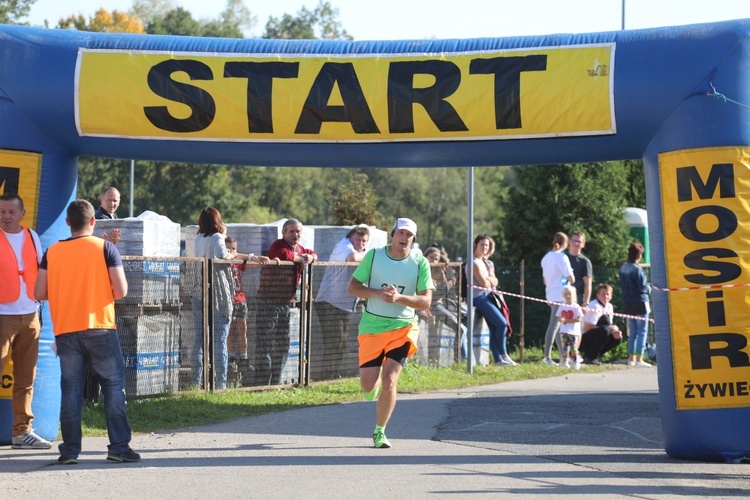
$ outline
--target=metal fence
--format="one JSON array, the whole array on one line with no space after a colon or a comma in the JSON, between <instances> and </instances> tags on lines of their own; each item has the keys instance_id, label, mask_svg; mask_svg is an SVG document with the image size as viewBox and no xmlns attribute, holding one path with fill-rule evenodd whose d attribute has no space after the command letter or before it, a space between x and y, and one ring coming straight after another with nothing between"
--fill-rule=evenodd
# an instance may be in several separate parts
<instances>
[{"instance_id":1,"label":"metal fence","mask_svg":"<svg viewBox=\"0 0 750 500\"><path fill-rule=\"evenodd\" d=\"M126 396L130 399L200 389L247 388L299 385L358 376L357 329L364 305L347 294L346 287L357 264L324 262L302 269L288 262L263 266L232 261L177 258L123 257L124 270L129 284L129 295L116 302L117 325L126 367ZM442 280L438 285L430 310L420 316L419 352L411 361L434 366L449 366L459 360L460 331L458 282ZM458 264L435 266L435 276L458 276ZM86 393L90 400L99 396L95 380L90 377ZM301 286L295 287L298 275Z\"/></svg>"},{"instance_id":2,"label":"metal fence","mask_svg":"<svg viewBox=\"0 0 750 500\"><path fill-rule=\"evenodd\" d=\"M263 266L232 261L176 258L122 257L129 286L128 296L116 302L117 325L126 367L126 396L132 399L192 390L300 385L358 376L357 329L365 305L346 293L356 263L318 262L302 270L290 262ZM419 350L410 362L438 367L450 366L465 358L465 305L461 301L459 291L463 274L459 263L432 265L433 279L436 285L430 310L419 312ZM550 309L544 303L506 295L514 331L508 348L522 352L526 346L542 346ZM544 288L540 267L496 267L500 289L513 294L544 299ZM475 324L472 346L476 361L481 364L489 362L487 329L480 317ZM609 282L616 290L613 302L615 311L621 310L618 269L598 267L594 269L594 291L598 283ZM90 398L98 392L90 388L86 393Z\"/></svg>"}]
</instances>

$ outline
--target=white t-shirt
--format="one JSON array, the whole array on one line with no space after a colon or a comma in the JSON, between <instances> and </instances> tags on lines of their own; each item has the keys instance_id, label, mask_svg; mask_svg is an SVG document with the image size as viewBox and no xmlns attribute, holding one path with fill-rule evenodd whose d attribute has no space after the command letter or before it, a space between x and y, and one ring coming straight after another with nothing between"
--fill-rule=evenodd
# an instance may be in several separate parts
<instances>
[{"instance_id":1,"label":"white t-shirt","mask_svg":"<svg viewBox=\"0 0 750 500\"><path fill-rule=\"evenodd\" d=\"M563 252L549 251L543 258L541 262L545 283L546 295L546 299L551 302L563 302L562 291L564 286L568 285L568 276L573 276L573 270L568 258Z\"/></svg>"},{"instance_id":2,"label":"white t-shirt","mask_svg":"<svg viewBox=\"0 0 750 500\"><path fill-rule=\"evenodd\" d=\"M564 304L559 306L556 315L558 318L563 317L569 319L581 318L583 315L581 307L576 304L570 305ZM581 321L573 323L560 323L560 332L563 333L577 336L581 336Z\"/></svg>"},{"instance_id":3,"label":"white t-shirt","mask_svg":"<svg viewBox=\"0 0 750 500\"><path fill-rule=\"evenodd\" d=\"M348 285L357 266L351 265L349 266L331 266L326 268L323 280L321 282L316 299L319 302L327 302L342 310L349 312L354 312L358 299L353 296L348 294ZM347 257L351 254L357 252L349 238L344 237L335 246L329 258L329 262L346 262Z\"/></svg>"},{"instance_id":4,"label":"white t-shirt","mask_svg":"<svg viewBox=\"0 0 750 500\"><path fill-rule=\"evenodd\" d=\"M589 302L587 313L584 315L583 322L590 325L596 325L602 315L608 316L610 324L613 322L613 307L611 302L605 306L596 298Z\"/></svg>"},{"instance_id":5,"label":"white t-shirt","mask_svg":"<svg viewBox=\"0 0 750 500\"><path fill-rule=\"evenodd\" d=\"M29 314L37 311L38 306L38 302L29 298L25 283L20 275L19 277L20 285L20 297L14 302L10 303L0 304L0 315L16 315ZM18 233L8 233L1 229L8 240L16 256L20 270L24 270L24 264L22 258L22 250L25 239L26 229ZM36 232L31 229L31 236L37 251L37 262L41 262L42 257L41 244L38 236Z\"/></svg>"}]
</instances>

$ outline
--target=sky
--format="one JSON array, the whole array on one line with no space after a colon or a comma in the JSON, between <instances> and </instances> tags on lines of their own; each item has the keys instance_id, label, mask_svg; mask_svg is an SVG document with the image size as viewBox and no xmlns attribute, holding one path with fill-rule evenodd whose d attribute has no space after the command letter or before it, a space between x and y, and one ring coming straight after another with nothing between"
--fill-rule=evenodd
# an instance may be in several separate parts
<instances>
[{"instance_id":1,"label":"sky","mask_svg":"<svg viewBox=\"0 0 750 500\"><path fill-rule=\"evenodd\" d=\"M625 29L636 29L750 18L750 0L452 0L328 0L332 6L339 9L339 21L355 40L391 40L529 36L560 33L578 33L621 30L622 7L625 3ZM110 10L129 11L133 0L36 0L31 8L28 20L32 25L43 26L46 19L53 28L59 19L80 13L90 17L101 7ZM294 15L303 7L313 10L320 0L245 0L246 5L257 18L256 28L246 33L246 37L260 36L269 16L279 17L286 13ZM222 0L174 0L175 4L187 10L197 19L215 19L227 4Z\"/></svg>"}]
</instances>

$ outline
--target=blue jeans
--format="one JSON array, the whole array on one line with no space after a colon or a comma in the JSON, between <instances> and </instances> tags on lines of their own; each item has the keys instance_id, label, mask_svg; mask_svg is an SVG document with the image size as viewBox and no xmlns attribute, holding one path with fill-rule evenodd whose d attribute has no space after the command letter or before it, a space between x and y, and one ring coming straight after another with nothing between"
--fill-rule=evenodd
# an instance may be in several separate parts
<instances>
[{"instance_id":1,"label":"blue jeans","mask_svg":"<svg viewBox=\"0 0 750 500\"><path fill-rule=\"evenodd\" d=\"M213 349L216 389L225 389L227 382L228 358L228 348L227 341L231 324L231 312L221 311L216 308L213 312ZM194 299L194 308L195 342L192 360L192 383L197 386L202 386L203 378L203 362L204 358L203 347L203 331L202 314L197 314L196 311L201 311L202 299Z\"/></svg>"},{"instance_id":2,"label":"blue jeans","mask_svg":"<svg viewBox=\"0 0 750 500\"><path fill-rule=\"evenodd\" d=\"M627 321L629 333L627 344L627 348L628 354L644 354L646 345L646 339L648 327L648 322L646 321L650 315L646 314L637 316L644 319L636 319L628 318Z\"/></svg>"},{"instance_id":3,"label":"blue jeans","mask_svg":"<svg viewBox=\"0 0 750 500\"><path fill-rule=\"evenodd\" d=\"M488 325L490 332L490 350L495 362L498 362L503 356L507 354L506 337L508 326L505 318L500 311L489 298L487 293L473 298L473 303L476 309L481 313Z\"/></svg>"},{"instance_id":4,"label":"blue jeans","mask_svg":"<svg viewBox=\"0 0 750 500\"><path fill-rule=\"evenodd\" d=\"M117 455L130 450L131 430L126 414L125 395L125 368L117 331L99 329L63 334L56 337L57 353L60 361L61 375L61 401L60 420L63 442L59 447L60 455L67 458L77 458L81 450L82 433L81 426L84 382L88 367L95 372L100 385L104 402L105 416L110 443L108 447L109 452Z\"/></svg>"}]
</instances>

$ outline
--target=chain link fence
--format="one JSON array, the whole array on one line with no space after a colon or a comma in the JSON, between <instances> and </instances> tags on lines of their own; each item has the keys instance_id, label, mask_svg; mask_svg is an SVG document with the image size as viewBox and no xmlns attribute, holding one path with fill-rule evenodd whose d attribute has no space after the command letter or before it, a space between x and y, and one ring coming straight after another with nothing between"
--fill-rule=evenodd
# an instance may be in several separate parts
<instances>
[{"instance_id":1,"label":"chain link fence","mask_svg":"<svg viewBox=\"0 0 750 500\"><path fill-rule=\"evenodd\" d=\"M234 261L174 258L122 257L129 286L128 296L116 302L117 325L126 367L126 396L131 399L185 391L298 385L359 376L357 329L365 304L347 293L348 285L357 263L320 262L302 269L289 262L264 266ZM460 297L461 263L432 264L431 271L436 287L430 309L419 313L419 351L409 362L437 367L448 367L466 358L465 306ZM514 333L509 342L509 349L520 351L529 346L542 347L549 316L549 306L544 303L506 295ZM544 300L544 288L540 266L521 266L496 267L500 291ZM619 268L595 266L592 290L600 283L611 283L615 290L613 305L616 312L622 308L619 292ZM488 330L479 317L472 344L477 362L488 363ZM93 400L98 394L94 379L90 379L86 395ZM615 321L624 330L626 321L616 317Z\"/></svg>"}]
</instances>

